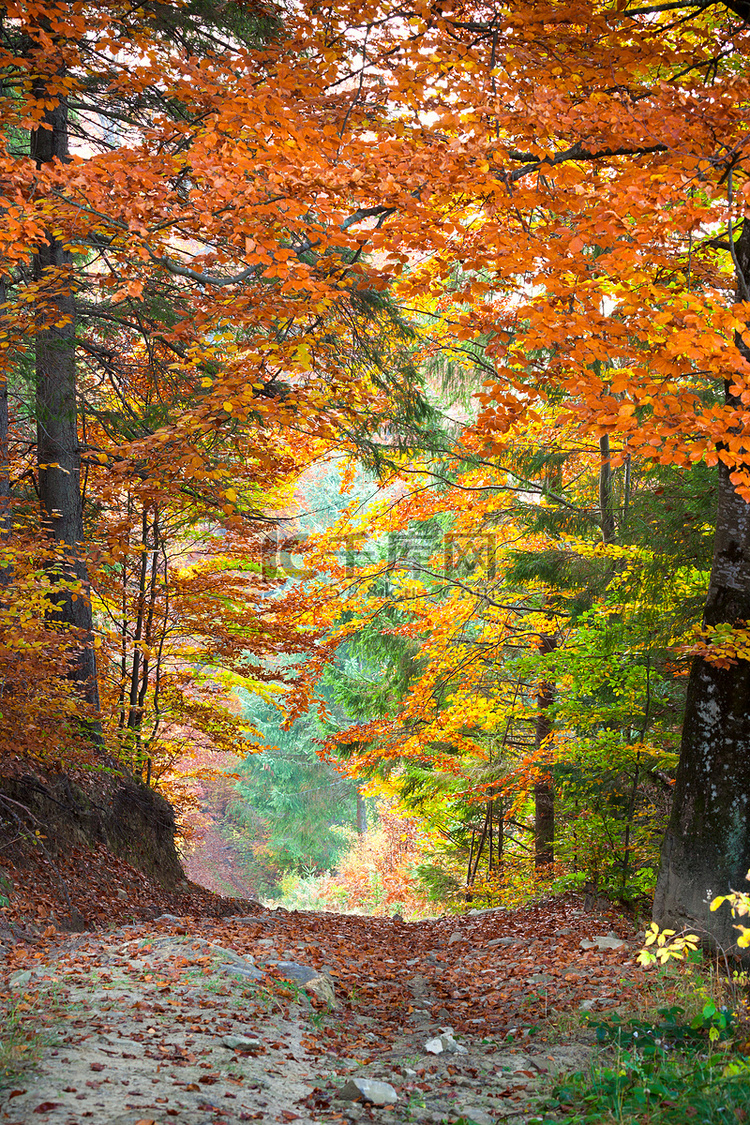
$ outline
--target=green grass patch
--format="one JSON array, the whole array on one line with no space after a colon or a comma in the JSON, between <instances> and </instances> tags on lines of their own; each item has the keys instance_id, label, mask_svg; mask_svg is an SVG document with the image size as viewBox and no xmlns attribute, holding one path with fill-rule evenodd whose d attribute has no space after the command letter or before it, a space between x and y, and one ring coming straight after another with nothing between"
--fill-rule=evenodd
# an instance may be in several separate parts
<instances>
[{"instance_id":1,"label":"green grass patch","mask_svg":"<svg viewBox=\"0 0 750 1125\"><path fill-rule=\"evenodd\" d=\"M730 1050L734 1019L729 1009L718 1009L708 1001L699 1015L687 1019L682 1007L661 1008L657 1020L629 1019L626 1023L617 1018L593 1024L603 1050L602 1061L587 1074L578 1073L560 1080L544 1104L544 1112L535 1120L575 1125L729 1125L750 1120L750 1060Z\"/></svg>"}]
</instances>

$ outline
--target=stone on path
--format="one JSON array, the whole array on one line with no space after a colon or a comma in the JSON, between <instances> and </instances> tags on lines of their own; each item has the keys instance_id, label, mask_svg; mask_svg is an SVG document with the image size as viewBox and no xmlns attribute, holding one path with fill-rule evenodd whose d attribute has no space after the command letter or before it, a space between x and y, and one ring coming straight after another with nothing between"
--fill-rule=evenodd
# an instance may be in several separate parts
<instances>
[{"instance_id":1,"label":"stone on path","mask_svg":"<svg viewBox=\"0 0 750 1125\"><path fill-rule=\"evenodd\" d=\"M306 982L303 987L329 1006L329 1008L334 1009L338 1007L333 983L327 975L320 975Z\"/></svg>"},{"instance_id":2,"label":"stone on path","mask_svg":"<svg viewBox=\"0 0 750 1125\"><path fill-rule=\"evenodd\" d=\"M255 1050L262 1046L261 1040L256 1037L253 1038L241 1035L225 1035L222 1039L222 1044L230 1049L251 1050Z\"/></svg>"},{"instance_id":3,"label":"stone on path","mask_svg":"<svg viewBox=\"0 0 750 1125\"><path fill-rule=\"evenodd\" d=\"M462 1054L468 1054L467 1048L455 1041L452 1031L444 1030L440 1036L432 1038L425 1043L425 1051L432 1054L438 1055L443 1053Z\"/></svg>"},{"instance_id":4,"label":"stone on path","mask_svg":"<svg viewBox=\"0 0 750 1125\"><path fill-rule=\"evenodd\" d=\"M392 1105L398 1101L398 1095L393 1086L385 1082L362 1078L356 1078L348 1081L338 1094L339 1099L350 1101L365 1101L377 1105Z\"/></svg>"},{"instance_id":5,"label":"stone on path","mask_svg":"<svg viewBox=\"0 0 750 1125\"><path fill-rule=\"evenodd\" d=\"M299 983L305 985L320 977L319 971L292 961L274 961L269 964L276 968L285 978Z\"/></svg>"},{"instance_id":6,"label":"stone on path","mask_svg":"<svg viewBox=\"0 0 750 1125\"><path fill-rule=\"evenodd\" d=\"M598 936L593 939L582 939L580 943L580 947L585 950L589 950L596 949L600 951L614 950L619 951L626 949L627 945L626 941L618 937L614 932L610 932L607 936Z\"/></svg>"}]
</instances>

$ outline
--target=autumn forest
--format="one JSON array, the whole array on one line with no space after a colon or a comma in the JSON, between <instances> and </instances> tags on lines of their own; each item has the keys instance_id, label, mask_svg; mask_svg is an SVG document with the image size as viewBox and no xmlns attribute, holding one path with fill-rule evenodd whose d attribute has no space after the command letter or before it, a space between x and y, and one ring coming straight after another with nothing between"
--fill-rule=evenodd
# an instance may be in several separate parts
<instances>
[{"instance_id":1,"label":"autumn forest","mask_svg":"<svg viewBox=\"0 0 750 1125\"><path fill-rule=\"evenodd\" d=\"M709 910L711 897L744 890L750 859L750 8L745 2L597 0L259 2L32 0L2 6L0 176L0 812L14 830L26 823L31 790L71 785L97 807L139 808L177 832L185 857L197 844L206 802L255 893L390 916L525 903L537 896L581 892L729 949L738 937L729 911Z\"/></svg>"}]
</instances>

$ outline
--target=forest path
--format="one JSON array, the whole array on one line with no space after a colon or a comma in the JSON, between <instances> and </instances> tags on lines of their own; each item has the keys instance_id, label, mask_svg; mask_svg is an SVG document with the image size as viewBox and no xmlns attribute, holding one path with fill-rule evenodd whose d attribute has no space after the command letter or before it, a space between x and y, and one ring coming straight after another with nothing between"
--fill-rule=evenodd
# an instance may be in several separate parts
<instances>
[{"instance_id":1,"label":"forest path","mask_svg":"<svg viewBox=\"0 0 750 1125\"><path fill-rule=\"evenodd\" d=\"M516 911L493 911L412 923L348 915L270 911L254 905L251 915L223 918L165 916L155 921L13 945L3 968L3 989L21 1019L49 1037L38 1067L16 1076L0 1094L1 1125L48 1122L52 1125L202 1125L251 1121L317 1123L344 1119L388 1122L527 1121L534 1108L531 1099L548 1071L584 1068L589 1051L579 1030L573 1043L544 1037L549 1016L586 1006L608 1008L635 1002L642 973L633 966L631 942L616 949L581 949L581 943L614 928L629 938L622 918L586 914L573 900L559 900ZM398 1100L387 1108L342 1100L337 1096L348 1078L378 1079L392 1085ZM317 997L321 977L335 984L336 1009ZM442 1054L430 1054L425 1044L442 1035ZM316 977L306 988L282 976Z\"/></svg>"},{"instance_id":2,"label":"forest path","mask_svg":"<svg viewBox=\"0 0 750 1125\"><path fill-rule=\"evenodd\" d=\"M241 863L235 851L222 834L214 820L209 818L201 827L199 838L182 857L182 865L188 879L216 894L249 898L254 898L255 893L248 882Z\"/></svg>"}]
</instances>

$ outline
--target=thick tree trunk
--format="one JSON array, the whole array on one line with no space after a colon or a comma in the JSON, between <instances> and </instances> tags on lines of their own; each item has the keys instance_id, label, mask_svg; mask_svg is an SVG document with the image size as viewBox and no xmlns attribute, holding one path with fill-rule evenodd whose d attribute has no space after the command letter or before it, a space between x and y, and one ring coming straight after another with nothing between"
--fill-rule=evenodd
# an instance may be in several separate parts
<instances>
[{"instance_id":1,"label":"thick tree trunk","mask_svg":"<svg viewBox=\"0 0 750 1125\"><path fill-rule=\"evenodd\" d=\"M727 949L733 946L737 935L727 906L710 913L708 904L711 898L732 889L747 889L746 877L750 866L750 662L741 659L726 669L698 657L694 660L689 681L681 750L670 820L664 842L654 906L654 919L661 925L677 929L688 926L712 944ZM743 629L750 620L750 506L738 495L730 479L730 470L721 463L718 472L718 511L713 563L704 617L707 627L726 623ZM747 276L750 262L750 223L746 219L735 247L740 274ZM744 358L750 358L747 346L737 341ZM739 288L741 296L746 282L741 275ZM727 386L727 402L735 402Z\"/></svg>"},{"instance_id":2,"label":"thick tree trunk","mask_svg":"<svg viewBox=\"0 0 750 1125\"><path fill-rule=\"evenodd\" d=\"M727 907L711 914L707 905L711 898L731 889L746 889L745 879L750 865L750 661L740 660L730 668L721 668L699 657L694 660L689 681L681 750L671 816L662 851L662 859L654 906L654 920L677 929L687 925L726 949L734 944L736 935ZM727 622L741 625L750 620L750 506L738 496L729 479L729 469L719 467L719 506L713 567L704 618L706 626Z\"/></svg>"},{"instance_id":3,"label":"thick tree trunk","mask_svg":"<svg viewBox=\"0 0 750 1125\"><path fill-rule=\"evenodd\" d=\"M98 710L99 704L93 636L93 625L87 570L82 552L83 525L77 416L75 343L75 312L71 255L51 231L35 256L34 275L38 285L36 347L36 399L38 472L42 523L52 541L58 545L60 557L57 572L62 580L56 595L55 620L78 629L82 644L76 648L71 676L87 702ZM68 160L68 107L61 103L46 111L43 125L31 133L31 155L39 168L55 159ZM83 594L74 594L65 584L80 581ZM45 87L40 82L34 92L39 99L45 98Z\"/></svg>"},{"instance_id":4,"label":"thick tree trunk","mask_svg":"<svg viewBox=\"0 0 750 1125\"><path fill-rule=\"evenodd\" d=\"M548 682L541 685L537 699L538 711L535 728L535 748L537 760L544 772L534 787L535 811L534 839L535 851L535 869L543 868L554 862L554 831L555 817L554 786L551 774L551 756L546 749L552 733L552 722L550 716L550 709L554 703L556 694L554 684ZM540 651L544 654L551 653L556 647L558 638L553 634L543 634L540 641Z\"/></svg>"}]
</instances>

